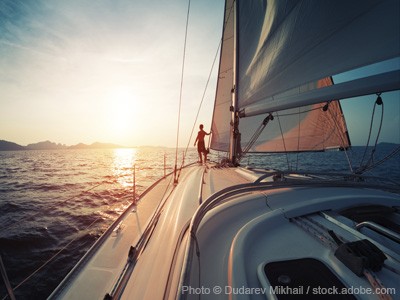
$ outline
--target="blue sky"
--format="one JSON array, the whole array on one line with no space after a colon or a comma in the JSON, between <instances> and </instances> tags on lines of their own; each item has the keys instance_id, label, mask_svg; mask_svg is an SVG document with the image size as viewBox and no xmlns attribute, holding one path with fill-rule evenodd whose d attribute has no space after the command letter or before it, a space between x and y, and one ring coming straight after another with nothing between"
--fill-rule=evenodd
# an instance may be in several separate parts
<instances>
[{"instance_id":1,"label":"blue sky","mask_svg":"<svg viewBox=\"0 0 400 300\"><path fill-rule=\"evenodd\" d=\"M176 141L177 118L187 6L188 2L183 0L160 1L104 0L51 0L45 1L1 0L0 8L0 138L24 145L45 140L71 145L77 143L110 142L128 146L147 145L174 146ZM220 0L191 1L183 90L180 146L186 146L221 36L224 1ZM342 103L353 146L366 143L372 109L376 96L370 95L367 101L357 98ZM385 116L381 141L400 143L400 92L382 94L385 104ZM206 131L210 128L216 79L215 68L197 124L204 123ZM399 59L388 63L399 67ZM341 80L340 75L334 80Z\"/></svg>"},{"instance_id":2,"label":"blue sky","mask_svg":"<svg viewBox=\"0 0 400 300\"><path fill-rule=\"evenodd\" d=\"M351 141L353 145L364 145L367 143L372 114L377 95L369 95L367 96L357 97L341 101L342 106L350 136ZM384 103L383 112L383 118L382 129L379 137L379 141L386 142L400 143L400 91L393 91L391 92L382 93L381 97ZM333 77L335 83L351 80L369 75L396 70L400 70L400 59L396 58L377 64L365 67ZM381 118L382 107L378 105L375 111L375 115L372 130L372 136L371 141L375 141L375 138L378 131Z\"/></svg>"}]
</instances>

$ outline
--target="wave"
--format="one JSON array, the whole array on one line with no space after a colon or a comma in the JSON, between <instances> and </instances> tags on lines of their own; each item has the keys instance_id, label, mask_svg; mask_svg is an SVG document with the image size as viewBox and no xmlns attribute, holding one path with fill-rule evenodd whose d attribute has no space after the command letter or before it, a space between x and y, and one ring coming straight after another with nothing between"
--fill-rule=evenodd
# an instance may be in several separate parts
<instances>
[{"instance_id":1,"label":"wave","mask_svg":"<svg viewBox=\"0 0 400 300\"><path fill-rule=\"evenodd\" d=\"M132 166L136 164L136 197L156 180L164 176L164 158L158 149L136 149L136 151L117 152L111 149L91 151L40 151L3 153L0 168L0 178L2 182L0 190L0 242L3 260L13 286L17 285L56 253L68 245L56 258L16 291L16 298L21 299L46 298L93 243L124 210L131 204L133 197L133 183ZM304 153L289 155L289 159L284 154L264 156L252 155L242 160L245 165L280 169L329 171L340 172L348 172L348 165L343 152L330 153ZM378 174L389 171L390 177L395 178L400 182L400 160L398 156L396 160L377 169ZM167 153L166 173L173 171L174 149ZM357 163L363 149L356 149L355 154L350 154L353 162ZM187 162L197 160L197 151L192 151L186 157ZM0 295L6 295L5 287L0 285Z\"/></svg>"}]
</instances>

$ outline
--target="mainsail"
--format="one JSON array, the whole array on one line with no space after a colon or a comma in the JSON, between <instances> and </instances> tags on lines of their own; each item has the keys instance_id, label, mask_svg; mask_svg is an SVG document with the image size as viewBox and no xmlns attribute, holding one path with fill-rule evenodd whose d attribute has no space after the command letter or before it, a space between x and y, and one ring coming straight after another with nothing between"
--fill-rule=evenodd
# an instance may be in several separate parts
<instances>
[{"instance_id":1,"label":"mainsail","mask_svg":"<svg viewBox=\"0 0 400 300\"><path fill-rule=\"evenodd\" d=\"M399 18L400 2L395 0L323 1L305 0L301 1L279 0L250 1L228 0L226 4L225 21L218 82L212 127L213 135L211 147L217 150L227 151L232 130L231 110L240 117L239 128L242 148L250 140L253 133L265 117L271 113L274 117L249 151L259 152L306 151L319 151L330 148L349 147L349 141L345 123L338 100L376 92L400 89L400 71L394 71L372 77L361 78L350 83L332 84L330 77L354 69L400 56L400 23ZM236 101L232 101L232 92L235 92Z\"/></svg>"}]
</instances>

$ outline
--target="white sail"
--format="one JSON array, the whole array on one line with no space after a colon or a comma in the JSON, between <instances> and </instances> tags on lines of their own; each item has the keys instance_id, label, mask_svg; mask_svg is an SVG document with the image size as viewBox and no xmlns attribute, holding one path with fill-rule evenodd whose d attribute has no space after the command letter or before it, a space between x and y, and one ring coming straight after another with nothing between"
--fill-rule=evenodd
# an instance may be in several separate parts
<instances>
[{"instance_id":1,"label":"white sail","mask_svg":"<svg viewBox=\"0 0 400 300\"><path fill-rule=\"evenodd\" d=\"M231 91L233 87L234 78L233 74L234 56L234 13L233 9L234 1L232 0L226 1L222 43L216 95L216 99L214 108L212 128L213 136L211 146L213 149L227 152L229 149L230 131L230 125L231 117L230 108L232 100L232 95Z\"/></svg>"},{"instance_id":2,"label":"white sail","mask_svg":"<svg viewBox=\"0 0 400 300\"><path fill-rule=\"evenodd\" d=\"M386 60L400 55L400 22L399 18L400 2L396 0L387 0L383 1L371 0L349 1L345 0L333 1L326 0L316 1L290 1L251 1L251 6L238 0L238 20L240 29L238 33L239 46L238 87L238 99L240 110L248 105L269 100L269 111L275 111L274 105L279 105L272 97L304 84L370 64ZM298 106L295 97L291 102L292 107Z\"/></svg>"},{"instance_id":3,"label":"white sail","mask_svg":"<svg viewBox=\"0 0 400 300\"><path fill-rule=\"evenodd\" d=\"M278 115L288 115L284 110L305 106L297 111L304 112L299 116L287 117L279 124L276 120L267 126L251 151L271 152L290 151L318 151L334 147L348 147L350 143L339 103L330 105L330 113L319 110L313 111L311 118L309 113L304 113L320 103L367 94L400 89L400 71L394 71L335 85L319 83L334 75L385 60L400 56L400 2L395 0L315 1L310 0L296 1L285 0L243 1L234 1L236 5L236 20L231 19L227 22L224 30L222 51L233 51L235 43L231 40L235 27L239 28L235 34L237 53L230 56L230 63L224 54L221 58L220 69L212 129L213 133L212 149L228 151L229 136L232 131L230 108L232 104L231 90L236 89L236 110L240 117L239 127L242 149L268 113ZM316 127L314 138L321 142L305 143L309 138L312 126ZM338 137L326 143L328 135ZM326 121L333 116L338 119L334 122ZM228 0L227 11L232 4ZM332 126L326 129L328 122ZM229 69L229 76L224 72ZM304 148L299 141L304 141ZM294 137L295 130L299 136ZM312 124L306 121L314 120ZM236 62L237 68L233 70Z\"/></svg>"}]
</instances>

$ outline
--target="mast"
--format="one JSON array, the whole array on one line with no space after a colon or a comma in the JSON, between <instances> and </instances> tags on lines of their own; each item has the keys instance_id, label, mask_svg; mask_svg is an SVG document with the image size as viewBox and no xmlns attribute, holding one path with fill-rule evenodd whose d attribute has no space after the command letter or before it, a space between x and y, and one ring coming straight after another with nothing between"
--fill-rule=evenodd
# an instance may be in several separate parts
<instances>
[{"instance_id":1,"label":"mast","mask_svg":"<svg viewBox=\"0 0 400 300\"><path fill-rule=\"evenodd\" d=\"M233 80L232 85L233 87L231 91L232 95L232 103L230 107L231 115L231 126L230 139L229 158L233 165L237 166L237 161L238 151L240 140L239 127L239 114L237 94L237 89L238 87L237 82L238 54L237 56L238 48L238 11L237 0L233 0L234 9L234 35L233 68Z\"/></svg>"}]
</instances>

